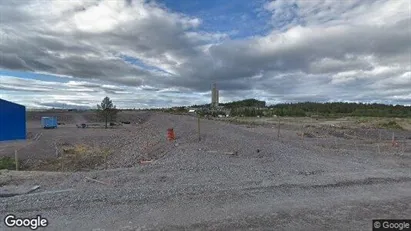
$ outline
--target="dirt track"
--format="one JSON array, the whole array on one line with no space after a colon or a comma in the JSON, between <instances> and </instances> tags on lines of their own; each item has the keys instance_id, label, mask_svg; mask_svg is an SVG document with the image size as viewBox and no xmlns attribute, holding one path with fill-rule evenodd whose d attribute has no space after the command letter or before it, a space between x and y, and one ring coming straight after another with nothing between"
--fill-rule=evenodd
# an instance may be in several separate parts
<instances>
[{"instance_id":1,"label":"dirt track","mask_svg":"<svg viewBox=\"0 0 411 231\"><path fill-rule=\"evenodd\" d=\"M241 230L253 228L257 230L371 230L371 220L379 218L409 218L411 211L411 153L377 153L370 150L356 150L355 146L343 150L317 146L315 139L301 141L284 138L295 136L295 131L282 131L283 140L278 141L276 130L256 126L252 127L205 120L201 124L201 142L197 141L196 130L197 126L196 119L192 117L163 114L156 114L145 118L145 122L120 128L100 131L95 142L100 142L105 136L122 138L116 153L111 156L109 167L117 169L87 172L64 173L20 172L3 172L0 176L2 185L10 187L14 185L18 187L40 185L41 189L31 194L0 199L1 214L14 213L27 217L39 214L49 219L51 225L46 230L141 230ZM90 137L96 130L80 129L67 127L48 132L61 132L76 131L76 137ZM174 127L177 137L175 142L165 142L165 130L169 127ZM137 160L142 157L158 159L150 164L140 165ZM87 176L106 184L85 180ZM147 145L145 150L141 144Z\"/></svg>"}]
</instances>

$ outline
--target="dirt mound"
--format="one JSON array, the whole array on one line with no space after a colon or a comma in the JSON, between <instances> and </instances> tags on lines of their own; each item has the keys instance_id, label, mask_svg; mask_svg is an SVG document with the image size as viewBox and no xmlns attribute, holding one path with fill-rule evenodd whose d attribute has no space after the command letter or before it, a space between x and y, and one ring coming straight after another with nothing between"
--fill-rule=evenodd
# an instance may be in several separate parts
<instances>
[{"instance_id":1,"label":"dirt mound","mask_svg":"<svg viewBox=\"0 0 411 231\"><path fill-rule=\"evenodd\" d=\"M42 112L30 111L26 113L26 118L28 122L39 122L41 121L41 117L57 117L57 121L67 123L72 123L74 122L74 118L73 113L69 112Z\"/></svg>"}]
</instances>

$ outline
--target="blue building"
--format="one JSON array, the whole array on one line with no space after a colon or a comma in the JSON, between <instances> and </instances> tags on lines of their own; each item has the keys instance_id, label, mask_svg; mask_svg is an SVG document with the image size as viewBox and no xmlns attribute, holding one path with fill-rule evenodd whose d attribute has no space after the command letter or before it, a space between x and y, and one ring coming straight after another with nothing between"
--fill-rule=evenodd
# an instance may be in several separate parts
<instances>
[{"instance_id":1,"label":"blue building","mask_svg":"<svg viewBox=\"0 0 411 231\"><path fill-rule=\"evenodd\" d=\"M0 100L0 141L17 140L26 139L26 110L25 106L14 103L1 99Z\"/></svg>"}]
</instances>

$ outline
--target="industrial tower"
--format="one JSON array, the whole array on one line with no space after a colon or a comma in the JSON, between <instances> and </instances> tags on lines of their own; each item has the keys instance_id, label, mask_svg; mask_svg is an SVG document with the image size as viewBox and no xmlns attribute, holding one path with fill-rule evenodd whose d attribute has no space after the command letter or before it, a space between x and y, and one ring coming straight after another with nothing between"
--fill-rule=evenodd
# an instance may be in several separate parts
<instances>
[{"instance_id":1,"label":"industrial tower","mask_svg":"<svg viewBox=\"0 0 411 231\"><path fill-rule=\"evenodd\" d=\"M219 99L219 91L218 91L216 83L213 84L212 92L211 107L214 108L218 107Z\"/></svg>"}]
</instances>

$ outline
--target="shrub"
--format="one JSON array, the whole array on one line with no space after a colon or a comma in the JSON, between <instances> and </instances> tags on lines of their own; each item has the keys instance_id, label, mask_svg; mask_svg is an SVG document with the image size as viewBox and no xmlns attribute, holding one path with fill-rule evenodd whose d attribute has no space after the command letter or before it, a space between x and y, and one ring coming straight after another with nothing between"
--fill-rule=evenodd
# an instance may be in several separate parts
<instances>
[{"instance_id":1,"label":"shrub","mask_svg":"<svg viewBox=\"0 0 411 231\"><path fill-rule=\"evenodd\" d=\"M15 164L15 160L13 158L9 157L0 157L0 169L2 169L15 170L16 166Z\"/></svg>"},{"instance_id":2,"label":"shrub","mask_svg":"<svg viewBox=\"0 0 411 231\"><path fill-rule=\"evenodd\" d=\"M393 129L398 129L402 130L403 128L395 121L391 121L384 123L380 123L380 127L384 128Z\"/></svg>"}]
</instances>

